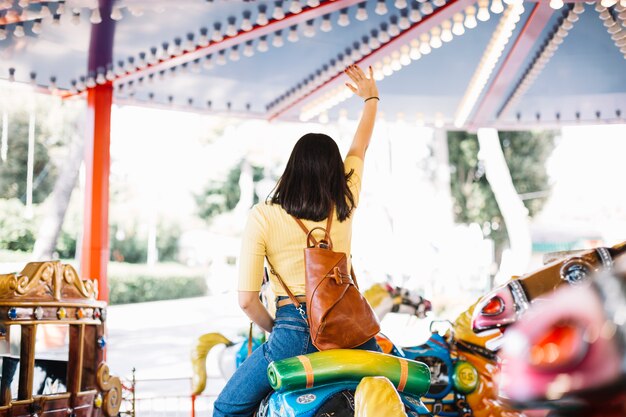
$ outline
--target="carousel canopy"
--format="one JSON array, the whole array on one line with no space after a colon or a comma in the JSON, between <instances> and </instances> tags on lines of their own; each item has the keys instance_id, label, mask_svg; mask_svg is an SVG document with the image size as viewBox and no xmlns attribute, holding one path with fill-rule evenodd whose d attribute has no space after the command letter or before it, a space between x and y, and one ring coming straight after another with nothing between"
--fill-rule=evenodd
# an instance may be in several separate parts
<instances>
[{"instance_id":1,"label":"carousel canopy","mask_svg":"<svg viewBox=\"0 0 626 417\"><path fill-rule=\"evenodd\" d=\"M563 123L620 122L626 109L626 1L587 2L492 0L309 0L247 1L68 0L64 1L0 0L0 78L33 85L33 89L71 99L83 97L86 90L100 84L113 83L116 103L174 107L189 111L227 113L258 118L293 120L315 120L342 116L355 117L360 106L344 85L343 69L352 63L373 67L382 95L381 109L385 117L450 128L474 129L479 127L522 128Z\"/></svg>"}]
</instances>

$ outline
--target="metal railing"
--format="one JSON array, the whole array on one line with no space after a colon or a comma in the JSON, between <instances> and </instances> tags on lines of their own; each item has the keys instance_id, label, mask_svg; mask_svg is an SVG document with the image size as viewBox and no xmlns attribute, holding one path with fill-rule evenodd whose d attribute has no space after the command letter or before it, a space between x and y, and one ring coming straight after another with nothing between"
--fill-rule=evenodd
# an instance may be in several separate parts
<instances>
[{"instance_id":1,"label":"metal railing","mask_svg":"<svg viewBox=\"0 0 626 417\"><path fill-rule=\"evenodd\" d=\"M174 378L144 379L135 379L135 370L133 369L132 379L123 385L123 401L119 414L131 417L195 417L197 412L199 416L209 416L217 393L197 395L193 395L189 393L192 381L190 377ZM209 379L224 380L219 377L209 377Z\"/></svg>"}]
</instances>

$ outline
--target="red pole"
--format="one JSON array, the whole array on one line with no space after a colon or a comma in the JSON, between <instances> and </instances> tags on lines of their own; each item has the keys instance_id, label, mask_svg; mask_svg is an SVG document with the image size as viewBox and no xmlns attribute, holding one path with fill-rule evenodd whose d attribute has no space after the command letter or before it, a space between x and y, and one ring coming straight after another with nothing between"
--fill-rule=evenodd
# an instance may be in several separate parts
<instances>
[{"instance_id":1,"label":"red pole","mask_svg":"<svg viewBox=\"0 0 626 417\"><path fill-rule=\"evenodd\" d=\"M107 267L109 256L109 233L108 226L110 154L110 132L111 110L113 98L113 87L110 83L96 86L87 92L87 128L85 146L85 165L86 169L85 202L81 259L81 276L85 278L98 279L98 300L108 301ZM110 18L114 0L98 0L102 22L92 25L87 68L92 73L101 70L112 62L115 21Z\"/></svg>"},{"instance_id":2,"label":"red pole","mask_svg":"<svg viewBox=\"0 0 626 417\"><path fill-rule=\"evenodd\" d=\"M197 395L193 394L191 396L191 417L195 417L195 404L196 396Z\"/></svg>"},{"instance_id":3,"label":"red pole","mask_svg":"<svg viewBox=\"0 0 626 417\"><path fill-rule=\"evenodd\" d=\"M87 92L87 128L85 162L86 174L84 218L81 269L81 276L87 278L98 279L98 299L108 301L107 270L109 255L109 241L108 216L109 194L110 148L110 130L111 110L113 95L113 87L109 85L99 85Z\"/></svg>"}]
</instances>

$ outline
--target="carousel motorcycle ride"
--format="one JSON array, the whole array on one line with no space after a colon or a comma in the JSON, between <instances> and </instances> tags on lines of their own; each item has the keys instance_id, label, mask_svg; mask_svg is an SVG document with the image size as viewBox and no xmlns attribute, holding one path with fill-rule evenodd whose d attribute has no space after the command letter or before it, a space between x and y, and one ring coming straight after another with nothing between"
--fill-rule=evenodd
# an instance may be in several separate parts
<instances>
[{"instance_id":1,"label":"carousel motorcycle ride","mask_svg":"<svg viewBox=\"0 0 626 417\"><path fill-rule=\"evenodd\" d=\"M297 417L320 416L353 417L358 407L364 417L374 415L396 416L396 410L403 410L398 416L413 416L431 415L419 399L428 389L431 375L426 365L402 357L388 339L380 335L376 337L383 347L387 346L396 356L375 352L337 349L305 355L272 363L268 377L275 391L261 403L257 416L278 416L287 415ZM414 292L387 284L375 284L363 293L380 319L390 312L404 313L422 319L431 309L431 303ZM193 391L196 396L204 390L206 383L206 357L213 346L222 343L235 354L221 357L237 356L235 360L229 360L238 366L252 351L263 343L264 335L253 337L250 331L247 340L234 344L220 333L212 333L201 336L192 352L193 378ZM364 393L360 402L355 400L355 392ZM385 387L378 393L375 387Z\"/></svg>"},{"instance_id":2,"label":"carousel motorcycle ride","mask_svg":"<svg viewBox=\"0 0 626 417\"><path fill-rule=\"evenodd\" d=\"M579 286L560 289L543 302L533 306L523 318L506 332L501 355L503 360L501 373L500 396L518 409L537 408L552 409L550 416L573 417L579 416L594 417L617 417L626 415L626 264L616 270L602 272L591 282Z\"/></svg>"},{"instance_id":3,"label":"carousel motorcycle ride","mask_svg":"<svg viewBox=\"0 0 626 417\"><path fill-rule=\"evenodd\" d=\"M611 269L620 262L626 262L626 242L612 247L555 254L547 258L547 264L535 271L514 279L485 296L458 317L444 336L434 331L429 340L421 346L399 349L405 357L426 363L431 368L431 387L422 399L427 407L436 415L445 416L511 417L525 414L512 408L498 397L498 385L494 378L498 369L498 352L506 327L518 320L534 301L543 298L560 286L582 282L597 272Z\"/></svg>"},{"instance_id":4,"label":"carousel motorcycle ride","mask_svg":"<svg viewBox=\"0 0 626 417\"><path fill-rule=\"evenodd\" d=\"M459 316L444 335L434 332L429 340L423 345L405 348L399 348L386 338L379 336L379 344L384 352L400 357L423 362L430 367L431 375L430 388L422 397L424 403L433 414L448 417L499 417L510 417L525 416L524 412L511 408L498 397L498 387L494 379L498 366L497 355L505 328L519 319L533 301L540 299L564 284L574 284L584 280L594 272L612 268L617 261L626 259L626 242L611 248L598 248L593 250L559 254L541 269L512 280L484 297Z\"/></svg>"}]
</instances>

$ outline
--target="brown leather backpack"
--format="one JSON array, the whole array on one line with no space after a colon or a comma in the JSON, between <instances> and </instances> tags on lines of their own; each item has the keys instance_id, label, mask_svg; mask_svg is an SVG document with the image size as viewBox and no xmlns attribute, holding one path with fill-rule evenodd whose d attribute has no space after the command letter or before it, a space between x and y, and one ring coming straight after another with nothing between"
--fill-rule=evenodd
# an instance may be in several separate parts
<instances>
[{"instance_id":1,"label":"brown leather backpack","mask_svg":"<svg viewBox=\"0 0 626 417\"><path fill-rule=\"evenodd\" d=\"M326 228L317 227L309 231L300 219L294 218L307 236L307 246L304 250L305 274L305 288L307 309L306 316L313 345L320 350L357 347L375 336L380 330L379 321L368 302L359 291L353 269L348 274L346 253L332 251L332 241L330 235L333 213L332 208L327 221ZM271 272L276 276L297 309L304 315L304 311L299 302L270 263ZM317 230L323 231L325 237L318 242L312 234Z\"/></svg>"}]
</instances>

